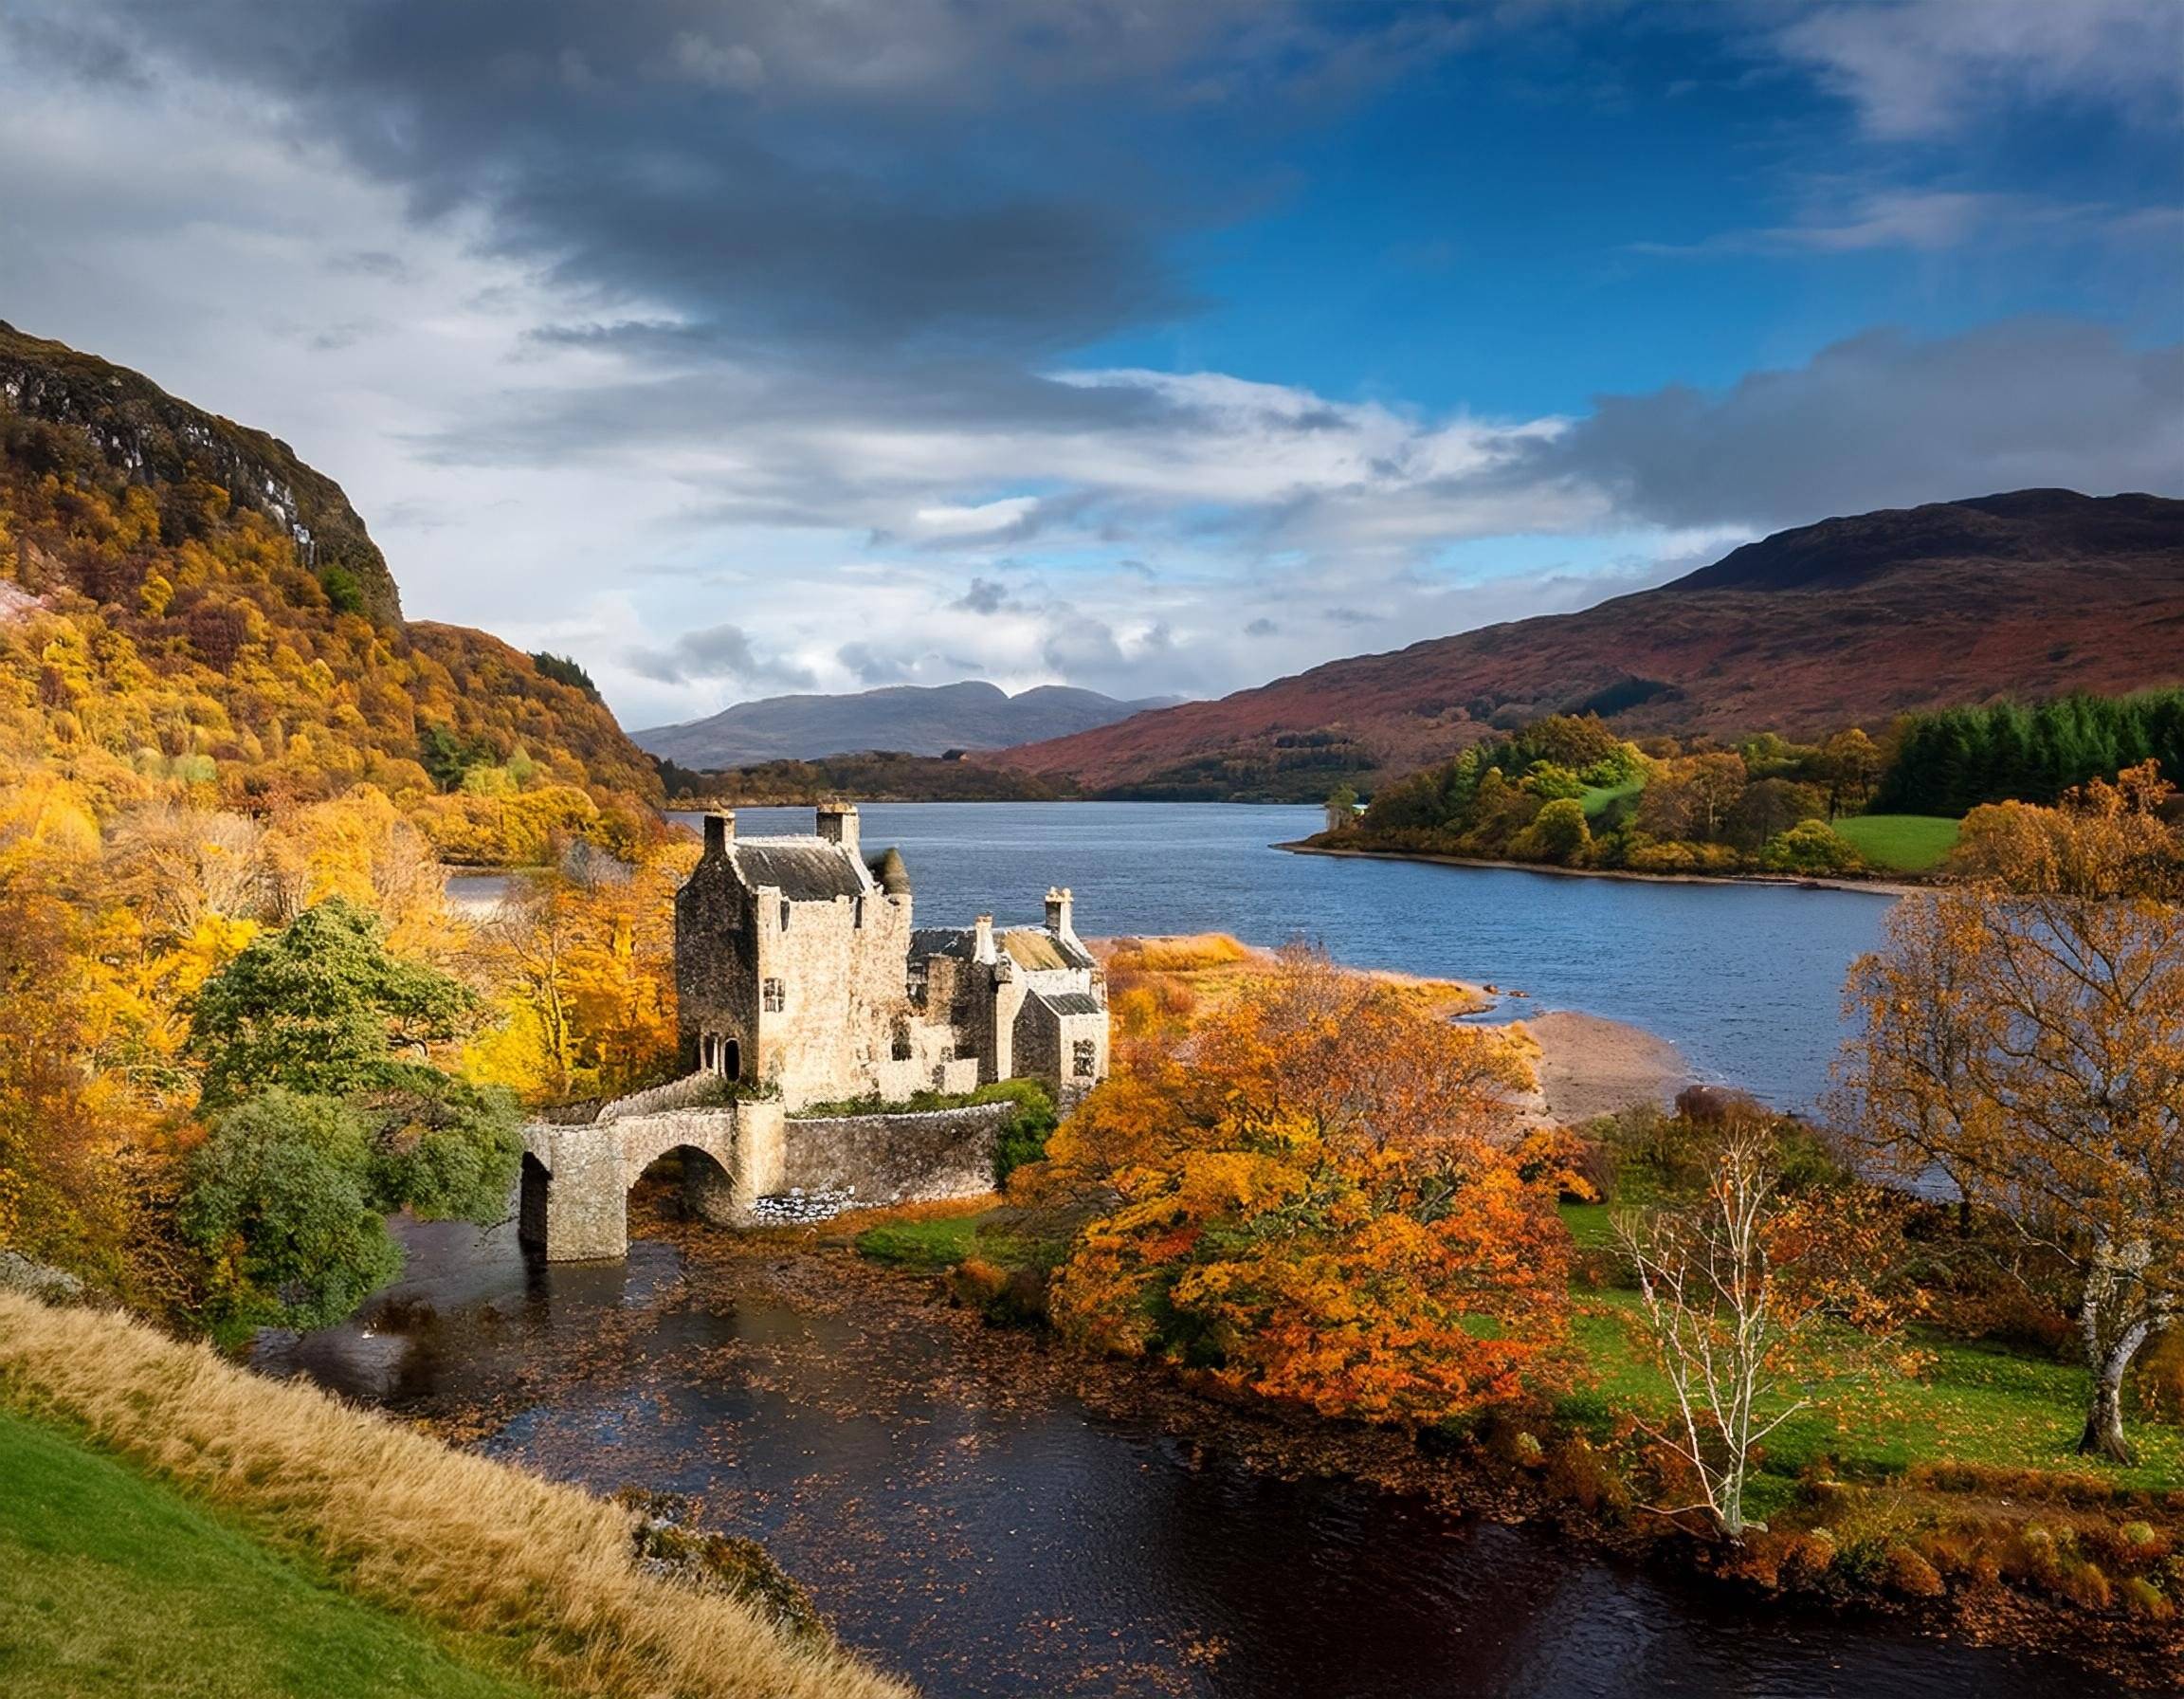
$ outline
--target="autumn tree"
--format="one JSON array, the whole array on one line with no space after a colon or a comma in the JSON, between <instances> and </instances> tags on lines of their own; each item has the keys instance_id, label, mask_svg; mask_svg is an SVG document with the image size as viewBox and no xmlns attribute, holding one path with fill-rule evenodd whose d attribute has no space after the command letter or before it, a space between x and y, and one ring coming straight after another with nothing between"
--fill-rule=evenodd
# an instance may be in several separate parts
<instances>
[{"instance_id":1,"label":"autumn tree","mask_svg":"<svg viewBox=\"0 0 2184 1699\"><path fill-rule=\"evenodd\" d=\"M497 994L496 1020L471 1046L466 1062L472 1071L537 1100L628 1090L657 1078L673 1065L677 1037L673 970L673 891L687 865L688 850L656 845L631 864L575 843L554 867L522 877L475 941L470 969Z\"/></svg>"},{"instance_id":2,"label":"autumn tree","mask_svg":"<svg viewBox=\"0 0 2184 1699\"><path fill-rule=\"evenodd\" d=\"M2013 803L1977 811L1967 824L1963 886L1904 900L1890 915L1885 948L1854 965L1847 1002L1861 1031L1847 1051L1838 1112L1882 1167L1911 1178L1938 1168L1973 1205L1994 1212L2073 1270L2080 1343L2092 1386L2081 1451L2127 1462L2120 1388L2131 1361L2147 1339L2174 1323L2184 1296L2184 906L2179 905L2177 833L2160 818L2171 795L2149 765L2071 794L2056 810Z\"/></svg>"},{"instance_id":3,"label":"autumn tree","mask_svg":"<svg viewBox=\"0 0 2184 1699\"><path fill-rule=\"evenodd\" d=\"M1831 819L1844 813L1862 811L1870 799L1886 767L1886 753L1861 728L1852 728L1830 737L1822 746L1814 765L1814 776L1825 788L1828 816Z\"/></svg>"},{"instance_id":4,"label":"autumn tree","mask_svg":"<svg viewBox=\"0 0 2184 1699\"><path fill-rule=\"evenodd\" d=\"M1204 1366L1240 1388L1365 1418L1421 1423L1511 1398L1553 1381L1552 1353L1566 1333L1568 1238L1554 1212L1553 1181L1530 1175L1514 1154L1513 1099L1527 1082L1524 1067L1502 1036L1426 1014L1392 987L1343 972L1313 953L1294 950L1197 1024L1183 1044L1102 1085L1049 1140L1047 1159L1019 1179L1027 1197L1065 1195L1091 1216L1053 1286L1052 1311L1065 1329L1120 1352L1148 1352Z\"/></svg>"},{"instance_id":5,"label":"autumn tree","mask_svg":"<svg viewBox=\"0 0 2184 1699\"><path fill-rule=\"evenodd\" d=\"M1644 1329L1674 1398L1674 1419L1645 1424L1682 1462L1697 1485L1697 1503L1668 1508L1672 1515L1702 1508L1733 1542L1753 1528L1744 1504L1751 1472L1766 1436L1810 1404L1799 1381L1821 1371L1837 1372L1859 1352L1823 1349L1830 1324L1874 1326L1887 1316L1878 1279L1887 1217L1876 1201L1847 1190L1785 1187L1782 1142L1765 1111L1748 1100L1735 1100L1702 1130L1705 1159L1697 1189L1617 1216L1616 1232L1637 1278Z\"/></svg>"}]
</instances>

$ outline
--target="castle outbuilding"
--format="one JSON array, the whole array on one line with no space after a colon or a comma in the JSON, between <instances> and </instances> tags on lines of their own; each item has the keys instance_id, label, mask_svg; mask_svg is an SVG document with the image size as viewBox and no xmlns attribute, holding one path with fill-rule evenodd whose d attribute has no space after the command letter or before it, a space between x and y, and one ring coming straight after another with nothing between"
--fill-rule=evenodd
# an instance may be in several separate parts
<instances>
[{"instance_id":1,"label":"castle outbuilding","mask_svg":"<svg viewBox=\"0 0 2184 1699\"><path fill-rule=\"evenodd\" d=\"M872 1098L898 1103L923 1089L958 1093L996 1081L1028 1076L1046 1083L1061 1105L1076 1100L1108 1071L1108 1029L1104 975L1075 933L1070 891L1048 890L1043 925L996 929L990 914L962 928L915 928L911 882L899 851L864 857L855 805L828 802L817 808L813 835L738 838L732 811L706 815L702 856L676 898L676 968L684 1066L749 1085L774 1086L789 1111L815 1103Z\"/></svg>"}]
</instances>

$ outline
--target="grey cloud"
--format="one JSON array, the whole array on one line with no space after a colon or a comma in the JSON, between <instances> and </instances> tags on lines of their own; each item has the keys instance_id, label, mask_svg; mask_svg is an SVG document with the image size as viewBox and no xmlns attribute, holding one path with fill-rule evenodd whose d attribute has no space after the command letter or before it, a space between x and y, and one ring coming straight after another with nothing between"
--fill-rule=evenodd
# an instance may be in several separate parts
<instances>
[{"instance_id":1,"label":"grey cloud","mask_svg":"<svg viewBox=\"0 0 2184 1699\"><path fill-rule=\"evenodd\" d=\"M837 652L837 657L851 672L862 685L869 687L912 682L916 671L913 662L905 656L886 652L870 644L860 642L844 645Z\"/></svg>"},{"instance_id":2,"label":"grey cloud","mask_svg":"<svg viewBox=\"0 0 2184 1699\"><path fill-rule=\"evenodd\" d=\"M634 647L624 652L624 664L642 677L665 685L682 685L697 679L731 679L747 687L812 688L817 681L805 667L760 656L747 632L735 624L725 623L685 633L666 648Z\"/></svg>"},{"instance_id":3,"label":"grey cloud","mask_svg":"<svg viewBox=\"0 0 2184 1699\"><path fill-rule=\"evenodd\" d=\"M1277 623L1269 618L1260 617L1252 620L1244 628L1246 635L1255 637L1270 636L1278 633L1281 629Z\"/></svg>"},{"instance_id":4,"label":"grey cloud","mask_svg":"<svg viewBox=\"0 0 2184 1699\"><path fill-rule=\"evenodd\" d=\"M2045 484L2104 494L2125 489L2174 491L2184 485L2184 344L2136 350L2108 328L2065 320L2013 320L1946 338L1920 341L1898 330L1874 330L1825 348L1802 368L1754 373L1721 393L1672 386L1640 396L1606 396L1560 438L1519 461L1505 475L1520 482L1581 481L1605 486L1629 517L1676 527L1736 523L1769 528L1844 514Z\"/></svg>"},{"instance_id":5,"label":"grey cloud","mask_svg":"<svg viewBox=\"0 0 2184 1699\"><path fill-rule=\"evenodd\" d=\"M975 576L963 595L950 605L955 608L981 614L992 614L1010 605L1006 586L997 581Z\"/></svg>"},{"instance_id":6,"label":"grey cloud","mask_svg":"<svg viewBox=\"0 0 2184 1699\"><path fill-rule=\"evenodd\" d=\"M1251 95L1301 84L1326 62L1377 39L1415 54L1440 42L1398 18L1320 24L1313 0L1206 0L1191 7L1145 8L1130 0L1079 0L1065 8L928 0L864 0L815 8L794 0L631 0L609 9L584 0L389 0L368 7L264 7L253 0L87 0L18 33L47 63L74 77L112 78L131 52L266 91L310 141L337 145L366 173L405 189L418 216L482 212L490 242L578 288L666 305L675 316L741 343L1035 356L1190 307L1156 247L1177 221L1199 217L1173 160L1153 171L1136 126L1084 123L1087 113L1125 99L1149 116L1179 103L1203 113L1212 66L1240 123L1259 121ZM1012 137L1006 157L990 147L994 133Z\"/></svg>"}]
</instances>

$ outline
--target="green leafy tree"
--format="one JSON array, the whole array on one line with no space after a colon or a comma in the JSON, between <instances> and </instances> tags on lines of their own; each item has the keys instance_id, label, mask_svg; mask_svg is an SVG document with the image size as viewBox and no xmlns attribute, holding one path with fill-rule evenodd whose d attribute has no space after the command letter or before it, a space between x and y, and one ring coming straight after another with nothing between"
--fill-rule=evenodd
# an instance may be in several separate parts
<instances>
[{"instance_id":1,"label":"green leafy tree","mask_svg":"<svg viewBox=\"0 0 2184 1699\"><path fill-rule=\"evenodd\" d=\"M1811 874L1841 873L1858 869L1864 864L1857 849L1819 818L1803 820L1769 839L1761 854L1762 865L1771 871Z\"/></svg>"},{"instance_id":2,"label":"green leafy tree","mask_svg":"<svg viewBox=\"0 0 2184 1699\"><path fill-rule=\"evenodd\" d=\"M448 1074L428 1070L394 1088L367 1092L351 1101L371 1136L373 1197L383 1210L408 1208L423 1219L465 1219L488 1224L502 1218L521 1154L520 1115L514 1095L498 1087L480 1087Z\"/></svg>"},{"instance_id":3,"label":"green leafy tree","mask_svg":"<svg viewBox=\"0 0 2184 1699\"><path fill-rule=\"evenodd\" d=\"M1581 803L1572 798L1561 798L1546 803L1531 825L1512 844L1513 851L1528 859L1538 859L1566 865L1582 859L1592 841L1589 825Z\"/></svg>"},{"instance_id":4,"label":"green leafy tree","mask_svg":"<svg viewBox=\"0 0 2184 1699\"><path fill-rule=\"evenodd\" d=\"M473 994L444 973L393 956L386 949L377 918L337 898L306 910L280 931L256 940L202 989L192 1017L189 1049L204 1065L203 1102L215 1109L278 1086L300 1093L345 1097L366 1089L430 1083L436 1072L424 1060L427 1045L456 1036L477 1004Z\"/></svg>"},{"instance_id":5,"label":"green leafy tree","mask_svg":"<svg viewBox=\"0 0 2184 1699\"><path fill-rule=\"evenodd\" d=\"M331 1324L351 1313L368 1293L399 1271L403 1255L388 1233L371 1183L372 1142L361 1117L340 1102L275 1088L223 1112L190 1160L177 1220L183 1233L213 1261L221 1295L214 1306L222 1321L232 1325L273 1324L307 1328Z\"/></svg>"}]
</instances>

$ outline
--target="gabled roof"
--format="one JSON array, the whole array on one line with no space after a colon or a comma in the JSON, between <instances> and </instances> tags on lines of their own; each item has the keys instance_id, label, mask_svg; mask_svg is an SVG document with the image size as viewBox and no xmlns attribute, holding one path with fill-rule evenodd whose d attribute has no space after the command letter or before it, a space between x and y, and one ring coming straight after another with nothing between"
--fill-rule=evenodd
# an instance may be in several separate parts
<instances>
[{"instance_id":1,"label":"gabled roof","mask_svg":"<svg viewBox=\"0 0 2184 1699\"><path fill-rule=\"evenodd\" d=\"M790 901L823 901L861 895L871 889L870 877L861 860L842 845L815 836L737 839L729 846L729 857L740 881L748 887L775 886Z\"/></svg>"},{"instance_id":2,"label":"gabled roof","mask_svg":"<svg viewBox=\"0 0 2184 1699\"><path fill-rule=\"evenodd\" d=\"M1058 1015L1099 1015L1104 1014L1104 1008L1094 996L1085 992L1057 992L1034 991L1032 996Z\"/></svg>"},{"instance_id":3,"label":"gabled roof","mask_svg":"<svg viewBox=\"0 0 2184 1699\"><path fill-rule=\"evenodd\" d=\"M1001 934L997 941L1001 950L1020 966L1032 970L1087 969L1096 965L1095 959L1079 945L1041 927L1010 928Z\"/></svg>"}]
</instances>

